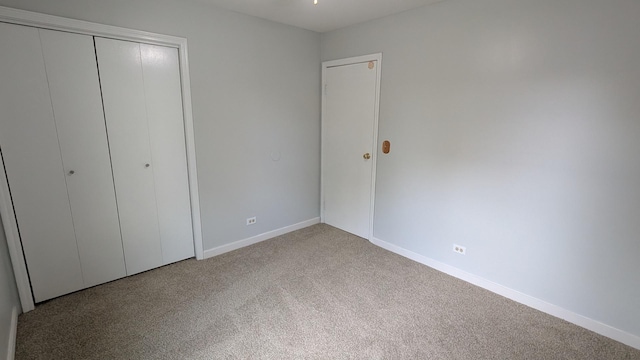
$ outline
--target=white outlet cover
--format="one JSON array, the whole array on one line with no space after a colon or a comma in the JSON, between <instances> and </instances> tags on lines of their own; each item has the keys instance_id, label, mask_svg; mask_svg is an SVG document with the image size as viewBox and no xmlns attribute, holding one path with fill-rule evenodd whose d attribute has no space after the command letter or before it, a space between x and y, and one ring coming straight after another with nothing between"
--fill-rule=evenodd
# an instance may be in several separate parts
<instances>
[{"instance_id":1,"label":"white outlet cover","mask_svg":"<svg viewBox=\"0 0 640 360\"><path fill-rule=\"evenodd\" d=\"M459 254L464 255L466 254L466 247L455 244L453 244L453 251Z\"/></svg>"}]
</instances>

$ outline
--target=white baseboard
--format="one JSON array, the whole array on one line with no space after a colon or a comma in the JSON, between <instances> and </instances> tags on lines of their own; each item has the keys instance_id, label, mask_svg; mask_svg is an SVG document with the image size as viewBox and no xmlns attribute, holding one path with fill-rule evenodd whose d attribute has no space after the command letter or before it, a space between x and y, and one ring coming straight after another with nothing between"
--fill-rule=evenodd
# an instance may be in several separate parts
<instances>
[{"instance_id":1,"label":"white baseboard","mask_svg":"<svg viewBox=\"0 0 640 360\"><path fill-rule=\"evenodd\" d=\"M12 312L11 325L7 347L7 355L6 360L14 360L15 356L15 349L17 337L17 332L18 318L19 312L17 306L14 306Z\"/></svg>"},{"instance_id":2,"label":"white baseboard","mask_svg":"<svg viewBox=\"0 0 640 360\"><path fill-rule=\"evenodd\" d=\"M438 261L432 259L376 238L372 238L371 242L376 245L385 249L412 260L495 293L507 298L564 320L640 350L640 337L621 330L539 299L504 286Z\"/></svg>"},{"instance_id":3,"label":"white baseboard","mask_svg":"<svg viewBox=\"0 0 640 360\"><path fill-rule=\"evenodd\" d=\"M313 225L320 223L320 217L316 218L310 219L299 223L288 226L264 233L245 239L210 249L204 251L204 259L210 258L219 255L251 245L294 231Z\"/></svg>"}]
</instances>

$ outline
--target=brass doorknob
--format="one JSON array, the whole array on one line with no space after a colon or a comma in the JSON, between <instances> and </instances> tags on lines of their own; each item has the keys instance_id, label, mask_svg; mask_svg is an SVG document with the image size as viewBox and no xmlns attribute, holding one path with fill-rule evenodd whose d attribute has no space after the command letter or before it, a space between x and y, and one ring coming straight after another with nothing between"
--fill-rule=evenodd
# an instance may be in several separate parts
<instances>
[{"instance_id":1,"label":"brass doorknob","mask_svg":"<svg viewBox=\"0 0 640 360\"><path fill-rule=\"evenodd\" d=\"M365 153L363 156L363 157L365 160L369 160L371 157L370 153Z\"/></svg>"}]
</instances>

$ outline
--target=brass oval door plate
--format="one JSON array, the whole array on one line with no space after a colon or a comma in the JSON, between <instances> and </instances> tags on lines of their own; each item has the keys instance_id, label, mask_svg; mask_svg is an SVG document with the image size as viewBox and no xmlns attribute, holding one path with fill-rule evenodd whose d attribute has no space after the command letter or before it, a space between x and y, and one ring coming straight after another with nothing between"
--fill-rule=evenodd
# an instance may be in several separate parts
<instances>
[{"instance_id":1,"label":"brass oval door plate","mask_svg":"<svg viewBox=\"0 0 640 360\"><path fill-rule=\"evenodd\" d=\"M384 154L388 154L390 151L390 141L386 140L385 140L382 145L382 151Z\"/></svg>"}]
</instances>

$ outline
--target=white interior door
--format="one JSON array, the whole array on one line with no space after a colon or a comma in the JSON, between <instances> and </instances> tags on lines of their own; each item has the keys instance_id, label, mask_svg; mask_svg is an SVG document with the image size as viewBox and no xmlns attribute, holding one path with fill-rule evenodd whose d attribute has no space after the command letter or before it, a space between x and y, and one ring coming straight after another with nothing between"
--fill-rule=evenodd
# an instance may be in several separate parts
<instances>
[{"instance_id":1,"label":"white interior door","mask_svg":"<svg viewBox=\"0 0 640 360\"><path fill-rule=\"evenodd\" d=\"M111 153L113 173L121 227L127 273L129 275L155 268L163 264L162 249L160 239L153 170L154 165L151 154L140 48L138 43L96 37L95 41L103 98L109 145Z\"/></svg>"},{"instance_id":2,"label":"white interior door","mask_svg":"<svg viewBox=\"0 0 640 360\"><path fill-rule=\"evenodd\" d=\"M378 69L379 61L375 60L328 66L324 70L323 127L322 152L323 156L322 173L323 199L323 222L364 238L369 238L372 212L373 171L376 157L375 147L376 129Z\"/></svg>"},{"instance_id":3,"label":"white interior door","mask_svg":"<svg viewBox=\"0 0 640 360\"><path fill-rule=\"evenodd\" d=\"M187 165L178 53L177 49L168 47L140 44L144 86L153 161L153 171L155 182L163 260L164 265L194 256L194 247Z\"/></svg>"},{"instance_id":4,"label":"white interior door","mask_svg":"<svg viewBox=\"0 0 640 360\"><path fill-rule=\"evenodd\" d=\"M82 272L74 230L65 176L47 81L47 77L38 29L4 23L0 23L0 144L16 216L35 300L41 301L83 288Z\"/></svg>"},{"instance_id":5,"label":"white interior door","mask_svg":"<svg viewBox=\"0 0 640 360\"><path fill-rule=\"evenodd\" d=\"M178 49L102 38L95 38L113 166L128 275L194 256L194 239L191 212L178 53Z\"/></svg>"},{"instance_id":6,"label":"white interior door","mask_svg":"<svg viewBox=\"0 0 640 360\"><path fill-rule=\"evenodd\" d=\"M51 97L70 202L85 288L126 276L123 251L106 132L93 38L91 36L39 29Z\"/></svg>"}]
</instances>

